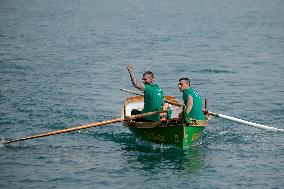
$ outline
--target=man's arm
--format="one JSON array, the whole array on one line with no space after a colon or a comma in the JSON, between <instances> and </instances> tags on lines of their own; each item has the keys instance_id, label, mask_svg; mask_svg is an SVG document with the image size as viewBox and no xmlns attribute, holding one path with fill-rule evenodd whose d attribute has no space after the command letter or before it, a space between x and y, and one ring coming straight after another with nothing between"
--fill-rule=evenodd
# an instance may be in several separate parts
<instances>
[{"instance_id":1,"label":"man's arm","mask_svg":"<svg viewBox=\"0 0 284 189\"><path fill-rule=\"evenodd\" d=\"M127 68L129 72L132 83L134 86L136 88L140 90L143 90L144 92L145 87L143 83L138 81L137 80L136 78L131 64L130 63L127 67Z\"/></svg>"},{"instance_id":2,"label":"man's arm","mask_svg":"<svg viewBox=\"0 0 284 189\"><path fill-rule=\"evenodd\" d=\"M193 102L193 97L192 96L188 96L187 99L186 110L187 114L192 110Z\"/></svg>"}]
</instances>

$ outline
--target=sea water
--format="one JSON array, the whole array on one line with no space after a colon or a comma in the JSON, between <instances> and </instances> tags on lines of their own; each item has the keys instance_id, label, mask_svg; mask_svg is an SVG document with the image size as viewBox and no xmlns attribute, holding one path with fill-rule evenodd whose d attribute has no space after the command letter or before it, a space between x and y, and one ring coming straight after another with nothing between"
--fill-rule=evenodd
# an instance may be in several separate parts
<instances>
[{"instance_id":1,"label":"sea water","mask_svg":"<svg viewBox=\"0 0 284 189\"><path fill-rule=\"evenodd\" d=\"M126 68L131 63L139 81L144 71L150 70L154 72L156 82L164 89L164 93L182 99L182 95L178 90L177 86L179 77L190 77L193 87L204 98L208 98L208 110L258 123L284 129L284 84L284 0L207 0L149 1L125 0L111 1L85 0L81 1L69 0L50 1L36 0L0 0L0 124L1 140L12 139L120 117L120 111L125 98L132 95L118 90L122 88L134 90ZM186 150L179 149L173 146L155 144L138 139L120 123L69 133L0 146L0 188L163 188L280 188L284 188L284 134L279 132L268 132L219 118L212 118L199 141Z\"/></svg>"}]
</instances>

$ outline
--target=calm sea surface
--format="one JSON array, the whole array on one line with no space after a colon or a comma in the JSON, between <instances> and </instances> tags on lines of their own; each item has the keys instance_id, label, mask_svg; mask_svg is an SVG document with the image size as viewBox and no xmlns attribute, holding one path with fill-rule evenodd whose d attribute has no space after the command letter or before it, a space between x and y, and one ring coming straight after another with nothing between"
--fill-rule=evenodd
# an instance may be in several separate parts
<instances>
[{"instance_id":1,"label":"calm sea surface","mask_svg":"<svg viewBox=\"0 0 284 189\"><path fill-rule=\"evenodd\" d=\"M194 88L204 97L208 99L210 111L216 112L275 127L284 129L284 0L205 0L151 1L125 0L111 1L85 0L81 1L69 0L0 0L0 139L22 137L108 119L120 117L120 109L126 97L131 95L118 90L124 88L133 90L126 67L132 63L139 80L144 71L151 70L155 73L156 81L164 90L166 95L172 95L182 99L182 95L178 92L177 85L179 77L190 77ZM213 118L198 142L186 151L174 147L146 142L132 135L129 130L119 123L77 132L26 141L10 145L0 145L0 188L161 188L256 188L269 188L280 189L284 188L284 134L279 132L268 132L219 118Z\"/></svg>"}]
</instances>

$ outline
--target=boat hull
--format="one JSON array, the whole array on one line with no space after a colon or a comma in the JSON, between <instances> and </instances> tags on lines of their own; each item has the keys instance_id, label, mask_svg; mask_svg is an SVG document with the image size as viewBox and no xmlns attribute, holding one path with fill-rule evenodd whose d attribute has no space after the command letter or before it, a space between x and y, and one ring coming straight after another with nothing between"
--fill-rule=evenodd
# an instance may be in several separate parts
<instances>
[{"instance_id":1,"label":"boat hull","mask_svg":"<svg viewBox=\"0 0 284 189\"><path fill-rule=\"evenodd\" d=\"M177 116L181 111L181 109L177 107L170 107L176 111L173 115L175 115L174 118L161 120L160 122L137 122L134 120L130 121L126 121L123 123L135 136L139 137L144 140L160 144L167 144L174 145L180 148L187 149L191 144L197 140L204 129L208 124L208 119L201 121L196 121L189 124L184 123L181 118ZM126 100L124 106L122 110L122 116L129 116L131 109L136 108L140 109L143 104L143 96L139 96L135 97L131 97ZM173 97L165 97L172 100L175 98Z\"/></svg>"},{"instance_id":2,"label":"boat hull","mask_svg":"<svg viewBox=\"0 0 284 189\"><path fill-rule=\"evenodd\" d=\"M205 126L188 126L181 123L181 120L169 120L165 122L160 122L162 123L153 127L148 127L146 126L150 123L143 122L145 127L139 126L136 125L141 124L142 124L142 122L126 122L125 124L133 134L147 141L148 141L160 144L167 144L174 145L180 148L184 149L189 147L194 141L198 140L199 137L203 130L204 130ZM169 124L172 122L178 122L178 124L173 125Z\"/></svg>"}]
</instances>

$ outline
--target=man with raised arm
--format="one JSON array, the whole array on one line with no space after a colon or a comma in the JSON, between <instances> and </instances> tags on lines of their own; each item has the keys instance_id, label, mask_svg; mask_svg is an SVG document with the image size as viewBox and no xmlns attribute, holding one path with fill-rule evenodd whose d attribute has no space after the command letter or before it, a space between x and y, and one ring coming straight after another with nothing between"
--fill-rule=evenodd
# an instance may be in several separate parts
<instances>
[{"instance_id":1,"label":"man with raised arm","mask_svg":"<svg viewBox=\"0 0 284 189\"><path fill-rule=\"evenodd\" d=\"M138 82L136 78L133 69L132 65L128 65L127 68L129 72L132 83L137 89L145 91L144 92L144 109L142 110L142 114L143 113L158 111L162 110L164 94L163 96L163 90L156 84L154 84L154 75L151 71L147 71L143 74L142 81L144 82ZM161 115L158 114L154 115L145 117L146 121L160 121L160 116Z\"/></svg>"}]
</instances>

